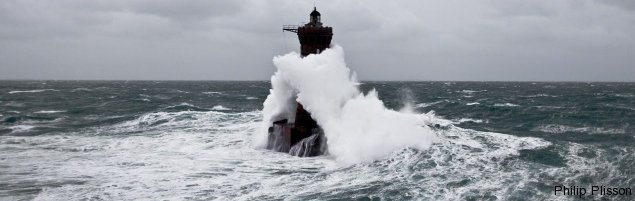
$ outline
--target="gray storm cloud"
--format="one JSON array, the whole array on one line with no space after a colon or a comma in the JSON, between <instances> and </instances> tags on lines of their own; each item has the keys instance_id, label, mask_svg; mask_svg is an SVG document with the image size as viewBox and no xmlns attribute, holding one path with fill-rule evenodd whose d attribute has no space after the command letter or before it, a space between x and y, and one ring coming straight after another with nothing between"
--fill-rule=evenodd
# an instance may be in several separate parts
<instances>
[{"instance_id":1,"label":"gray storm cloud","mask_svg":"<svg viewBox=\"0 0 635 201\"><path fill-rule=\"evenodd\" d=\"M362 80L476 80L531 81L635 81L635 38L635 4L625 0L573 0L499 1L491 0L469 1L398 1L335 0L316 2L326 24L335 28L334 42L345 48L347 61ZM269 0L208 1L204 0L177 1L173 0L97 0L93 1L73 0L5 0L0 3L0 79L106 79L179 80L267 80L273 72L272 56L298 50L296 35L281 32L281 25L305 22L313 5L313 1Z\"/></svg>"}]
</instances>

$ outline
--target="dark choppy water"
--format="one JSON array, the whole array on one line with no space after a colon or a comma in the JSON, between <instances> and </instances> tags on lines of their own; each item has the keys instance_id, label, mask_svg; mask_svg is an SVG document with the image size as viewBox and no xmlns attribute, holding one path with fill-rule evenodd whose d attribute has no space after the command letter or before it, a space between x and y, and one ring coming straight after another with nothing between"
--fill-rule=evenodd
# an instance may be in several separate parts
<instances>
[{"instance_id":1,"label":"dark choppy water","mask_svg":"<svg viewBox=\"0 0 635 201\"><path fill-rule=\"evenodd\" d=\"M268 82L52 81L0 81L0 200L136 200L229 199L234 200L295 199L346 199L350 198L511 200L562 199L574 197L553 196L554 185L635 187L635 83L522 83L500 82L372 82L361 85L365 92L375 87L386 106L397 110L407 106L436 119L435 132L444 140L427 150L404 149L379 162L342 166L329 157L301 158L253 148L251 144L254 133L260 131L261 107L270 87ZM611 199L626 199L622 197L604 197Z\"/></svg>"}]
</instances>

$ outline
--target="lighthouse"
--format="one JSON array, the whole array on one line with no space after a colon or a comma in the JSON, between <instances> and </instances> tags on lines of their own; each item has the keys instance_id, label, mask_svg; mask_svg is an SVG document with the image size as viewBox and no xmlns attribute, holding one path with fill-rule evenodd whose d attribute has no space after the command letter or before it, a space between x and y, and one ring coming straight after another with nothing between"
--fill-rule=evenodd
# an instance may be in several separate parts
<instances>
[{"instance_id":1,"label":"lighthouse","mask_svg":"<svg viewBox=\"0 0 635 201\"><path fill-rule=\"evenodd\" d=\"M301 104L296 102L295 105L295 119L276 119L268 130L268 140L267 149L282 152L286 152L292 155L304 157L323 155L326 151L326 138L322 129ZM321 15L317 10L315 6L313 10L310 14L310 21L302 26L292 25L284 25L282 30L296 33L301 45L301 56L304 57L313 54L318 54L330 46L333 34L331 27L324 26L321 20Z\"/></svg>"},{"instance_id":2,"label":"lighthouse","mask_svg":"<svg viewBox=\"0 0 635 201\"><path fill-rule=\"evenodd\" d=\"M301 46L301 55L306 56L310 54L318 54L322 51L330 46L331 41L333 34L331 27L323 26L321 19L321 14L317 10L315 6L314 9L310 14L310 21L303 26L287 25L283 26L283 30L292 32L297 33Z\"/></svg>"}]
</instances>

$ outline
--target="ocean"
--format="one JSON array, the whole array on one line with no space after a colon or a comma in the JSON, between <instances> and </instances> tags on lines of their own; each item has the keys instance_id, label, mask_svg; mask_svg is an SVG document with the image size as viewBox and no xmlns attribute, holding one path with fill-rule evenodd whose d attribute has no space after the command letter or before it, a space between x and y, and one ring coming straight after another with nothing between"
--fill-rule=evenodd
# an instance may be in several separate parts
<instances>
[{"instance_id":1,"label":"ocean","mask_svg":"<svg viewBox=\"0 0 635 201\"><path fill-rule=\"evenodd\" d=\"M360 92L368 93L374 89L387 109L411 113L427 118L426 125L437 139L427 148L397 147L378 158L343 164L337 154L306 158L297 157L260 148L254 145L254 137L262 131L264 102L272 85L269 81L44 81L0 81L0 200L301 200L387 200L560 200L579 199L574 195L554 195L554 186L576 186L589 188L594 185L634 188L635 182L635 83L521 82L360 82ZM586 195L582 199L634 200L635 197L613 196L595 197ZM353 147L365 142L363 136L347 145ZM390 121L374 125L391 129Z\"/></svg>"}]
</instances>

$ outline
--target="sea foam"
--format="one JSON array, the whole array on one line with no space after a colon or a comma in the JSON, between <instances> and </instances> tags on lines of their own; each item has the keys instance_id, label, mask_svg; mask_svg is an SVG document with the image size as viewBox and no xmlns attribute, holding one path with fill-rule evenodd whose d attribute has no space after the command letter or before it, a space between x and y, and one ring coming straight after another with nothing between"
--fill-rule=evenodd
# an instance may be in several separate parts
<instances>
[{"instance_id":1,"label":"sea foam","mask_svg":"<svg viewBox=\"0 0 635 201\"><path fill-rule=\"evenodd\" d=\"M59 91L55 89L39 89L37 90L33 90L17 91L12 91L8 92L9 94L24 93L36 93L48 91Z\"/></svg>"},{"instance_id":2,"label":"sea foam","mask_svg":"<svg viewBox=\"0 0 635 201\"><path fill-rule=\"evenodd\" d=\"M424 149L430 146L438 138L426 124L426 114L416 114L411 111L400 112L386 108L374 89L366 94L360 92L355 74L346 66L343 49L339 45L324 51L320 54L313 54L303 58L297 53L291 53L281 56L277 56L273 60L277 70L271 79L272 88L264 104L263 112L264 118L262 131L257 136L256 145L263 148L266 144L267 129L273 121L283 119L294 120L296 101L301 103L304 107L324 130L327 138L328 152L341 162L350 164L371 161L383 158L393 152L408 147Z\"/></svg>"},{"instance_id":3,"label":"sea foam","mask_svg":"<svg viewBox=\"0 0 635 201\"><path fill-rule=\"evenodd\" d=\"M36 114L47 114L60 113L67 112L64 110L41 110L43 111L39 111L33 112Z\"/></svg>"}]
</instances>

